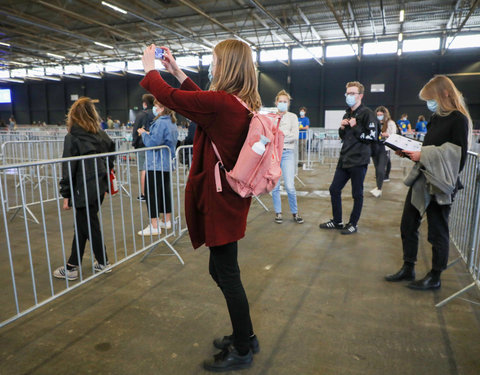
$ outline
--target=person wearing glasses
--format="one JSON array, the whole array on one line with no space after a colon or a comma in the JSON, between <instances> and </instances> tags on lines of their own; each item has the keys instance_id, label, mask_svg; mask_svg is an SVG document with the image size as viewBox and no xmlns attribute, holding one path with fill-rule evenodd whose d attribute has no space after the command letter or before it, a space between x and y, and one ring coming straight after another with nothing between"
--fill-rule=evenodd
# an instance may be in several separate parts
<instances>
[{"instance_id":1,"label":"person wearing glasses","mask_svg":"<svg viewBox=\"0 0 480 375\"><path fill-rule=\"evenodd\" d=\"M341 230L341 233L346 235L356 233L358 229L357 225L360 217L363 204L363 188L364 180L371 155L370 143L375 142L378 136L377 132L378 128L377 120L372 110L362 104L364 87L359 81L347 82L345 95L347 108L339 129L339 135L342 140L342 147L333 180L329 189L331 198L333 219L319 225L321 229L334 229ZM349 222L344 226L342 219L342 206L341 193L348 180L351 180L352 192L354 203Z\"/></svg>"}]
</instances>

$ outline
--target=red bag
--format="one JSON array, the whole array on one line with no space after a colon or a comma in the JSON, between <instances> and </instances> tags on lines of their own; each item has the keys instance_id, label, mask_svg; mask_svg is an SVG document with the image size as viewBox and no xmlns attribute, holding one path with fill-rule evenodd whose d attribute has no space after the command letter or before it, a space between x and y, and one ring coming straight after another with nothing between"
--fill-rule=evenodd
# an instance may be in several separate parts
<instances>
[{"instance_id":1,"label":"red bag","mask_svg":"<svg viewBox=\"0 0 480 375\"><path fill-rule=\"evenodd\" d=\"M113 195L117 194L119 192L118 183L115 173L113 169L111 169L110 172L110 194Z\"/></svg>"}]
</instances>

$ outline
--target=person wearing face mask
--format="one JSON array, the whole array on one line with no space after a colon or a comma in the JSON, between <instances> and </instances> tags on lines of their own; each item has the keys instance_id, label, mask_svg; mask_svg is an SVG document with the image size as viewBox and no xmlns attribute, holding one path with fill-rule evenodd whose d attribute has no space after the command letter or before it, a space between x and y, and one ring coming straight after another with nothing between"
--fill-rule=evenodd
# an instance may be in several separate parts
<instances>
[{"instance_id":1,"label":"person wearing face mask","mask_svg":"<svg viewBox=\"0 0 480 375\"><path fill-rule=\"evenodd\" d=\"M300 107L299 112L300 117L298 118L299 128L299 160L305 160L307 145L308 131L310 123L309 119L306 115L307 110L306 107ZM301 165L299 162L299 168Z\"/></svg>"},{"instance_id":2,"label":"person wearing face mask","mask_svg":"<svg viewBox=\"0 0 480 375\"><path fill-rule=\"evenodd\" d=\"M158 150L152 150L146 151L145 157L147 174L146 178L147 182L146 197L147 206L151 223L137 234L143 236L157 235L161 234L161 228L171 229L171 206L170 177L172 160L175 156L175 151L178 135L175 112L164 106L159 101L155 100L152 111L155 116L153 123L150 126L148 131L143 128L137 130L138 134L142 137L142 141L145 147L152 147L165 145L170 148L170 154L166 148ZM163 220L157 219L163 215Z\"/></svg>"},{"instance_id":3,"label":"person wearing face mask","mask_svg":"<svg viewBox=\"0 0 480 375\"><path fill-rule=\"evenodd\" d=\"M145 148L142 139L138 132L138 128L143 128L148 131L150 125L155 117L152 111L153 103L155 98L150 94L144 94L142 97L142 101L143 111L139 112L136 117L135 122L133 126L132 133L132 144L135 149ZM145 201L145 152L138 152L137 155L138 163L138 167L140 171L141 188L141 192L137 199L141 201Z\"/></svg>"},{"instance_id":4,"label":"person wearing face mask","mask_svg":"<svg viewBox=\"0 0 480 375\"><path fill-rule=\"evenodd\" d=\"M284 134L284 146L281 159L282 176L287 193L290 210L292 214L293 221L301 225L305 220L298 214L298 210L295 186L294 187L295 169L295 143L299 136L298 120L296 115L288 111L290 103L291 97L285 90L281 90L277 95L275 100L275 104L277 108L278 114L282 116L280 123L280 129ZM272 191L272 196L275 213L275 222L279 224L283 223L280 192L280 179L275 187Z\"/></svg>"},{"instance_id":5,"label":"person wearing face mask","mask_svg":"<svg viewBox=\"0 0 480 375\"><path fill-rule=\"evenodd\" d=\"M397 124L399 128L402 135L404 135L412 131L410 122L408 119L408 114L404 113L403 115L402 113L400 120L397 121Z\"/></svg>"},{"instance_id":6,"label":"person wearing face mask","mask_svg":"<svg viewBox=\"0 0 480 375\"><path fill-rule=\"evenodd\" d=\"M458 177L465 163L468 148L471 143L472 131L472 121L462 95L449 78L443 75L438 75L431 79L420 91L419 97L426 102L428 108L433 114L427 126L428 131L425 137L420 151L396 151L401 156L406 156L416 163L405 182L410 188L406 198L401 221L401 234L403 250L403 266L397 273L385 276L386 281L397 282L404 280L411 281L407 286L412 289L419 290L439 289L441 285L440 278L441 273L447 266L449 250L449 214L454 196L461 184ZM419 236L419 228L425 211L427 216L428 228L428 240L432 245L432 268L423 279L415 281L415 272L414 267L417 259Z\"/></svg>"},{"instance_id":7,"label":"person wearing face mask","mask_svg":"<svg viewBox=\"0 0 480 375\"><path fill-rule=\"evenodd\" d=\"M333 219L318 225L322 229L334 229L341 230L341 233L346 235L356 233L358 229L357 225L360 218L363 202L363 184L371 154L370 143L377 141L378 137L377 131L378 123L373 111L362 104L364 86L359 82L355 81L346 83L346 103L348 107L339 128L339 135L342 140L342 146L339 159L332 183L329 189L331 197ZM342 206L341 193L348 180L351 180L352 192L354 202L349 221L344 227L342 219Z\"/></svg>"},{"instance_id":8,"label":"person wearing face mask","mask_svg":"<svg viewBox=\"0 0 480 375\"><path fill-rule=\"evenodd\" d=\"M381 127L381 136L385 141L389 136L393 134L397 134L398 128L396 124L392 119L389 111L386 107L381 106L376 109L377 117L380 123ZM387 158L386 169L385 171L384 182L390 181L391 162L390 153L390 148L385 146Z\"/></svg>"}]
</instances>

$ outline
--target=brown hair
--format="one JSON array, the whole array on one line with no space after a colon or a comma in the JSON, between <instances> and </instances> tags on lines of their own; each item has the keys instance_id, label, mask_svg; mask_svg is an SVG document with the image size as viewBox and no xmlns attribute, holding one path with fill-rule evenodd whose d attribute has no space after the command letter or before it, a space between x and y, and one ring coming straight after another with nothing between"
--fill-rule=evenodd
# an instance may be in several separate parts
<instances>
[{"instance_id":1,"label":"brown hair","mask_svg":"<svg viewBox=\"0 0 480 375\"><path fill-rule=\"evenodd\" d=\"M280 96L286 96L288 98L289 102L292 100L291 95L290 97L289 93L282 89L282 90L278 92L275 99L275 103L277 102Z\"/></svg>"},{"instance_id":2,"label":"brown hair","mask_svg":"<svg viewBox=\"0 0 480 375\"><path fill-rule=\"evenodd\" d=\"M388 122L391 121L391 116L389 111L386 107L382 106L380 106L376 108L375 113L380 112L384 113L384 117L381 130L382 132L386 132L388 128Z\"/></svg>"},{"instance_id":3,"label":"brown hair","mask_svg":"<svg viewBox=\"0 0 480 375\"><path fill-rule=\"evenodd\" d=\"M401 118L405 117L408 118L408 114L407 113L403 113L401 116Z\"/></svg>"},{"instance_id":4,"label":"brown hair","mask_svg":"<svg viewBox=\"0 0 480 375\"><path fill-rule=\"evenodd\" d=\"M153 95L149 94L143 94L142 97L142 102L146 104L149 108L153 107L155 99L155 97Z\"/></svg>"},{"instance_id":5,"label":"brown hair","mask_svg":"<svg viewBox=\"0 0 480 375\"><path fill-rule=\"evenodd\" d=\"M357 81L351 81L353 82L349 82L346 84L346 88L353 87L357 87L359 91L359 94L363 94L364 92L364 85Z\"/></svg>"},{"instance_id":6,"label":"brown hair","mask_svg":"<svg viewBox=\"0 0 480 375\"><path fill-rule=\"evenodd\" d=\"M303 106L299 108L299 111L305 110L303 111L307 112L307 108Z\"/></svg>"},{"instance_id":7,"label":"brown hair","mask_svg":"<svg viewBox=\"0 0 480 375\"><path fill-rule=\"evenodd\" d=\"M466 105L462 94L456 87L449 77L443 75L437 75L428 82L421 90L419 94L420 99L425 100L437 100L438 106L436 113L440 116L447 116L454 111L459 111L468 118L468 145L471 146L472 128L472 120Z\"/></svg>"},{"instance_id":8,"label":"brown hair","mask_svg":"<svg viewBox=\"0 0 480 375\"><path fill-rule=\"evenodd\" d=\"M422 115L420 115L417 120L417 122L424 121L425 121L425 117Z\"/></svg>"},{"instance_id":9,"label":"brown hair","mask_svg":"<svg viewBox=\"0 0 480 375\"><path fill-rule=\"evenodd\" d=\"M158 101L159 100L154 99L153 105L157 105L163 107L164 109L162 114L155 117L154 120L158 119L160 116L169 115L171 119L172 123L174 123L174 125L177 121L177 119L174 111L168 108Z\"/></svg>"},{"instance_id":10,"label":"brown hair","mask_svg":"<svg viewBox=\"0 0 480 375\"><path fill-rule=\"evenodd\" d=\"M210 86L210 90L217 91L224 91L230 94L236 95L246 103L251 110L255 111L259 110L262 104L258 89L257 75L253 61L251 48L244 42L234 39L227 39L217 44L213 50L216 60L215 74Z\"/></svg>"},{"instance_id":11,"label":"brown hair","mask_svg":"<svg viewBox=\"0 0 480 375\"><path fill-rule=\"evenodd\" d=\"M100 119L94 104L99 102L97 100L93 100L88 97L81 97L74 102L69 111L67 117L67 129L70 133L72 125L77 124L85 130L90 133L98 133L100 129Z\"/></svg>"}]
</instances>

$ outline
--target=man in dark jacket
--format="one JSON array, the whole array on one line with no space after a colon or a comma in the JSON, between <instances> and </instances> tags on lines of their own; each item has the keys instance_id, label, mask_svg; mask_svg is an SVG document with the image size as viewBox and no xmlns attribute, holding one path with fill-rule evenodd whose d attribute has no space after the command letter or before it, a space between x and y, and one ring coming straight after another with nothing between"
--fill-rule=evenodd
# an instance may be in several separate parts
<instances>
[{"instance_id":1,"label":"man in dark jacket","mask_svg":"<svg viewBox=\"0 0 480 375\"><path fill-rule=\"evenodd\" d=\"M132 132L132 144L135 149L145 148L141 136L139 136L137 131L139 128L143 128L148 131L151 124L155 116L152 111L153 104L155 99L153 95L149 94L143 94L142 99L143 111L139 112L136 117ZM138 164L139 169L141 172L141 195L137 199L145 202L145 152L137 152Z\"/></svg>"},{"instance_id":2,"label":"man in dark jacket","mask_svg":"<svg viewBox=\"0 0 480 375\"><path fill-rule=\"evenodd\" d=\"M360 217L363 204L363 185L371 153L370 143L377 141L378 135L378 122L373 112L362 104L364 86L359 82L355 81L347 83L345 96L348 107L339 128L339 135L343 143L334 177L330 189L333 217L330 221L320 224L321 229L340 229L342 234L351 234L357 232L357 224ZM344 226L342 220L342 208L341 193L343 188L350 178L354 203L349 222Z\"/></svg>"}]
</instances>

